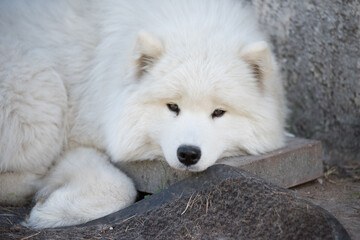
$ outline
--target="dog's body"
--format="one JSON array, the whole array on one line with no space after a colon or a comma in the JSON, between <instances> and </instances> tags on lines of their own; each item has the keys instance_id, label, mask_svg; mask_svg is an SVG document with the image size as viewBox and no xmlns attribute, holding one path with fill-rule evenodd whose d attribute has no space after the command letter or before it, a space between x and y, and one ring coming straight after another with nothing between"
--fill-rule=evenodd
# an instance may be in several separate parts
<instances>
[{"instance_id":1,"label":"dog's body","mask_svg":"<svg viewBox=\"0 0 360 240\"><path fill-rule=\"evenodd\" d=\"M38 0L29 2L17 0L0 2L0 202L11 203L23 202L36 192L37 203L26 222L29 226L41 228L78 224L111 213L132 203L137 195L131 180L108 162L109 158L112 162L157 159L164 159L174 168L200 172L213 164L220 157L243 154L258 154L280 147L283 143L283 129L285 114L284 94L276 65L268 46L248 8L243 7L238 1L192 0L170 1L165 0L147 1L143 0L129 1L52 1Z\"/></svg>"}]
</instances>

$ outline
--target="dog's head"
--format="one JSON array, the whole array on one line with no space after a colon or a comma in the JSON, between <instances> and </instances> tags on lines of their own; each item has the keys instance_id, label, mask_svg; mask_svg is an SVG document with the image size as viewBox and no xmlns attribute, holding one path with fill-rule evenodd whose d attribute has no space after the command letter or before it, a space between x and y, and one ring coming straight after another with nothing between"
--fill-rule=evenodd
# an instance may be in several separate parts
<instances>
[{"instance_id":1,"label":"dog's head","mask_svg":"<svg viewBox=\"0 0 360 240\"><path fill-rule=\"evenodd\" d=\"M202 171L215 163L217 159L227 156L243 154L256 154L268 151L281 146L283 139L284 109L282 85L277 73L276 66L268 45L263 41L247 44L222 44L216 41L192 46L175 40L163 41L146 32L142 31L138 35L135 47L134 62L132 71L136 82L133 90L136 96L129 105L133 108L133 119L128 118L137 129L128 129L128 133L133 130L133 139L122 138L122 141L131 141L131 145L137 145L131 150L138 153L135 158L154 158L163 156L172 168L194 171ZM119 153L121 147L114 145Z\"/></svg>"}]
</instances>

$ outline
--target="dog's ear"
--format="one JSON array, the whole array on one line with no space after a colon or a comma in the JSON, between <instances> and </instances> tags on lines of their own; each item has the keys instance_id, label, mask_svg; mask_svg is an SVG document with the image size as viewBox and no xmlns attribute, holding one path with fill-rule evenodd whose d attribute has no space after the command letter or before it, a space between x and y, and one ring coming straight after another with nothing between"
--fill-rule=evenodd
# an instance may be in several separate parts
<instances>
[{"instance_id":1,"label":"dog's ear","mask_svg":"<svg viewBox=\"0 0 360 240\"><path fill-rule=\"evenodd\" d=\"M138 33L135 45L134 54L135 59L136 75L137 77L141 77L156 61L162 54L163 50L163 46L160 40L155 37L146 31L142 30Z\"/></svg>"},{"instance_id":2,"label":"dog's ear","mask_svg":"<svg viewBox=\"0 0 360 240\"><path fill-rule=\"evenodd\" d=\"M275 66L275 62L271 54L270 49L268 45L265 41L259 41L246 46L240 50L240 55L243 60L248 63L251 69L253 74L258 81L259 82L259 86L263 88L266 84L264 81L273 73Z\"/></svg>"}]
</instances>

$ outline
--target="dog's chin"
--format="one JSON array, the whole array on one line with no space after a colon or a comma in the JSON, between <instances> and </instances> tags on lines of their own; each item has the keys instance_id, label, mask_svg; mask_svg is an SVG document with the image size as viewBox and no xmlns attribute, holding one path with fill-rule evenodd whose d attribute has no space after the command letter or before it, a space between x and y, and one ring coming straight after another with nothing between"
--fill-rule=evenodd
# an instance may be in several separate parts
<instances>
[{"instance_id":1,"label":"dog's chin","mask_svg":"<svg viewBox=\"0 0 360 240\"><path fill-rule=\"evenodd\" d=\"M196 172L201 172L207 169L209 167L205 167L205 169L203 166L193 165L187 166L181 163L179 163L175 164L169 165L173 168L177 170L183 171Z\"/></svg>"},{"instance_id":2,"label":"dog's chin","mask_svg":"<svg viewBox=\"0 0 360 240\"><path fill-rule=\"evenodd\" d=\"M204 171L209 167L204 168L199 166L190 166L189 168L188 166L186 170L192 172L200 172Z\"/></svg>"}]
</instances>

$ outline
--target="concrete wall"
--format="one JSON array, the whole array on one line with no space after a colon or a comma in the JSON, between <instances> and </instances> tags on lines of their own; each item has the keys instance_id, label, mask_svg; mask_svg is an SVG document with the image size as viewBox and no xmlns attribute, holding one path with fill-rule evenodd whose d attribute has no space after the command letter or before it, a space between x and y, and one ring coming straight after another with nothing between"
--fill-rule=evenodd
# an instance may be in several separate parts
<instances>
[{"instance_id":1,"label":"concrete wall","mask_svg":"<svg viewBox=\"0 0 360 240\"><path fill-rule=\"evenodd\" d=\"M291 112L288 122L290 132L302 137L322 140L325 152L325 162L333 164L344 165L351 163L360 163L360 55L359 51L360 39L359 27L360 21L360 5L359 0L252 0L262 25L269 36L281 67L287 91L288 104Z\"/></svg>"}]
</instances>

